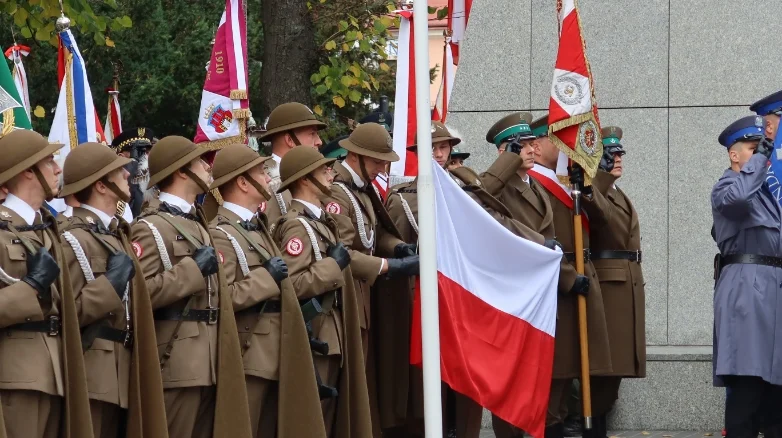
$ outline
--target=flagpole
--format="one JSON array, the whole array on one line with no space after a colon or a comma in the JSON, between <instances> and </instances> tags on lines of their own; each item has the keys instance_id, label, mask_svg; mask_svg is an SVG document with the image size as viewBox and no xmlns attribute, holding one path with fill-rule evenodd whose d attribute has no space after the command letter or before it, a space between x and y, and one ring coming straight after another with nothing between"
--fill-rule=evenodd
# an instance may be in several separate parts
<instances>
[{"instance_id":1,"label":"flagpole","mask_svg":"<svg viewBox=\"0 0 782 438\"><path fill-rule=\"evenodd\" d=\"M588 342L587 319L587 304L585 295L578 295L578 315L579 331L581 378L582 404L582 415L584 419L584 428L588 430L592 429L592 417L590 372ZM583 239L583 233L581 211L581 191L579 186L575 186L571 193L574 203L574 253L577 273L584 276L585 270Z\"/></svg>"},{"instance_id":2,"label":"flagpole","mask_svg":"<svg viewBox=\"0 0 782 438\"><path fill-rule=\"evenodd\" d=\"M415 63L416 108L417 126L418 172L417 188L418 192L421 310L422 338L422 358L424 386L424 406L425 434L427 438L442 438L442 416L438 296L435 230L435 197L433 181L431 131L429 58L428 29L428 6L426 1L418 0L413 3L413 12Z\"/></svg>"}]
</instances>

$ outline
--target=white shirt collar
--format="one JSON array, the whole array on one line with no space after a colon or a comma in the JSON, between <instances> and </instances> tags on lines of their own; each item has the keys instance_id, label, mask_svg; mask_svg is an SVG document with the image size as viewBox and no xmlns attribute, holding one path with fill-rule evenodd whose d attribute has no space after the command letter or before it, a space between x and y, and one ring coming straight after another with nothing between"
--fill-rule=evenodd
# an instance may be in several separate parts
<instances>
[{"instance_id":1,"label":"white shirt collar","mask_svg":"<svg viewBox=\"0 0 782 438\"><path fill-rule=\"evenodd\" d=\"M277 164L278 166L281 162L281 160L282 158L276 154L272 153L271 157Z\"/></svg>"},{"instance_id":2,"label":"white shirt collar","mask_svg":"<svg viewBox=\"0 0 782 438\"><path fill-rule=\"evenodd\" d=\"M3 205L13 211L25 220L28 225L33 225L34 222L38 213L27 203L13 194L9 193Z\"/></svg>"},{"instance_id":3,"label":"white shirt collar","mask_svg":"<svg viewBox=\"0 0 782 438\"><path fill-rule=\"evenodd\" d=\"M195 208L193 204L189 204L188 202L181 198L177 196L165 192L161 192L159 196L159 201L164 202L168 204L178 208L185 213L189 213Z\"/></svg>"},{"instance_id":4,"label":"white shirt collar","mask_svg":"<svg viewBox=\"0 0 782 438\"><path fill-rule=\"evenodd\" d=\"M66 217L72 217L73 213L73 207L69 205L68 205L64 211L61 214Z\"/></svg>"},{"instance_id":5,"label":"white shirt collar","mask_svg":"<svg viewBox=\"0 0 782 438\"><path fill-rule=\"evenodd\" d=\"M532 170L540 174L557 183L566 193L570 194L572 189L568 186L561 183L555 171L546 167L536 163Z\"/></svg>"},{"instance_id":6,"label":"white shirt collar","mask_svg":"<svg viewBox=\"0 0 782 438\"><path fill-rule=\"evenodd\" d=\"M321 218L322 216L322 208L319 207L309 202L299 199L292 199L301 203L308 209L311 214L317 218Z\"/></svg>"},{"instance_id":7,"label":"white shirt collar","mask_svg":"<svg viewBox=\"0 0 782 438\"><path fill-rule=\"evenodd\" d=\"M252 211L246 208L234 203L224 201L222 206L235 214L240 217L241 220L246 221L251 219L256 215Z\"/></svg>"},{"instance_id":8,"label":"white shirt collar","mask_svg":"<svg viewBox=\"0 0 782 438\"><path fill-rule=\"evenodd\" d=\"M522 181L528 184L530 184L530 178L528 174L525 174L525 178L522 179Z\"/></svg>"},{"instance_id":9,"label":"white shirt collar","mask_svg":"<svg viewBox=\"0 0 782 438\"><path fill-rule=\"evenodd\" d=\"M351 167L348 163L343 162L344 167L348 170L352 177L354 182L357 187L362 188L364 187L365 183L362 179Z\"/></svg>"},{"instance_id":10,"label":"white shirt collar","mask_svg":"<svg viewBox=\"0 0 782 438\"><path fill-rule=\"evenodd\" d=\"M81 207L95 214L99 218L106 228L109 228L113 218L104 212L86 204L81 204Z\"/></svg>"}]
</instances>

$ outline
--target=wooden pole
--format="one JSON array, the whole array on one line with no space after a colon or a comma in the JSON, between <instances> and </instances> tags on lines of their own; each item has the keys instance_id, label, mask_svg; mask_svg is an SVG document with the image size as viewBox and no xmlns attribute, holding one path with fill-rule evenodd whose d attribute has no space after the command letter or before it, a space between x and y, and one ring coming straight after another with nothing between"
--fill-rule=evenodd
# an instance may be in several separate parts
<instances>
[{"instance_id":1,"label":"wooden pole","mask_svg":"<svg viewBox=\"0 0 782 438\"><path fill-rule=\"evenodd\" d=\"M584 420L584 428L588 430L592 429L592 416L590 374L587 318L587 307L586 296L582 295L578 295L579 342L580 346L581 380L582 402L582 413ZM578 274L584 275L585 271L584 253L582 220L581 213L581 194L580 187L575 187L571 194L574 200L574 253L576 265L576 270Z\"/></svg>"}]
</instances>

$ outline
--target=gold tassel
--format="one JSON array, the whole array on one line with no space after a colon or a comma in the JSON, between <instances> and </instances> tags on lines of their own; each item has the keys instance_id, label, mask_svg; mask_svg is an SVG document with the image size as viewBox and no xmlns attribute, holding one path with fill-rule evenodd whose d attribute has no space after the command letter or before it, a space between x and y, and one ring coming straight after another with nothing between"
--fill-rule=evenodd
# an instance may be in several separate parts
<instances>
[{"instance_id":1,"label":"gold tassel","mask_svg":"<svg viewBox=\"0 0 782 438\"><path fill-rule=\"evenodd\" d=\"M232 112L233 117L239 119L245 119L249 118L251 114L249 109L245 109L242 108L238 109L233 109Z\"/></svg>"},{"instance_id":2,"label":"gold tassel","mask_svg":"<svg viewBox=\"0 0 782 438\"><path fill-rule=\"evenodd\" d=\"M574 161L583 167L585 171L585 185L591 185L591 180L595 175L603 150L601 134L595 120L594 113L591 111L584 114L576 115L549 125L549 138L556 147ZM596 127L595 131L596 151L595 156L590 156L574 149L571 149L554 134L558 131L571 126L578 125L590 121L594 122ZM576 147L579 148L578 137Z\"/></svg>"},{"instance_id":3,"label":"gold tassel","mask_svg":"<svg viewBox=\"0 0 782 438\"><path fill-rule=\"evenodd\" d=\"M68 127L71 151L78 145L78 141L74 106L72 85L71 81L72 65L72 59L73 55L69 53L67 57L64 80L66 88L66 103Z\"/></svg>"},{"instance_id":4,"label":"gold tassel","mask_svg":"<svg viewBox=\"0 0 782 438\"><path fill-rule=\"evenodd\" d=\"M248 99L248 95L247 90L231 90L230 95L230 99L235 100L241 100Z\"/></svg>"},{"instance_id":5,"label":"gold tassel","mask_svg":"<svg viewBox=\"0 0 782 438\"><path fill-rule=\"evenodd\" d=\"M231 137L210 141L198 143L197 145L208 150L219 150L229 145L241 143L241 136L233 136Z\"/></svg>"},{"instance_id":6,"label":"gold tassel","mask_svg":"<svg viewBox=\"0 0 782 438\"><path fill-rule=\"evenodd\" d=\"M2 113L2 117L3 121L2 130L0 133L0 138L8 134L14 130L15 123L15 119L14 108L10 108Z\"/></svg>"}]
</instances>

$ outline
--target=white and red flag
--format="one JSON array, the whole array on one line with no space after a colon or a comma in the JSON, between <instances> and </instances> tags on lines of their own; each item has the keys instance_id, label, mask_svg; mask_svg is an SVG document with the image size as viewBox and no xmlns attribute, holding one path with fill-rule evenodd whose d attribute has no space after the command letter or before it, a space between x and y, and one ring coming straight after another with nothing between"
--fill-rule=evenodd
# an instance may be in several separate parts
<instances>
[{"instance_id":1,"label":"white and red flag","mask_svg":"<svg viewBox=\"0 0 782 438\"><path fill-rule=\"evenodd\" d=\"M248 93L248 78L246 16L242 0L226 0L226 5L217 30L203 90L195 143L209 143L205 146L216 149L231 143L247 143L246 126L250 115Z\"/></svg>"},{"instance_id":2,"label":"white and red flag","mask_svg":"<svg viewBox=\"0 0 782 438\"><path fill-rule=\"evenodd\" d=\"M586 54L586 47L576 0L558 0L557 5L560 33L560 39L551 91L548 120L550 140L571 160L581 165L584 169L589 181L595 175L603 150L594 90L594 84Z\"/></svg>"},{"instance_id":3,"label":"white and red flag","mask_svg":"<svg viewBox=\"0 0 782 438\"><path fill-rule=\"evenodd\" d=\"M107 113L104 129L104 133L107 143L110 145L114 139L122 133L122 126L121 113L118 98L119 93L116 80L114 86L106 89L109 96L108 98Z\"/></svg>"},{"instance_id":4,"label":"white and red flag","mask_svg":"<svg viewBox=\"0 0 782 438\"><path fill-rule=\"evenodd\" d=\"M29 55L30 51L29 47L22 45L14 44L5 51L5 56L13 62L12 76L16 87L29 120L31 111L28 88L28 84L26 72L23 62L23 58Z\"/></svg>"},{"instance_id":5,"label":"white and red flag","mask_svg":"<svg viewBox=\"0 0 782 438\"><path fill-rule=\"evenodd\" d=\"M464 37L470 14L472 4L472 0L448 0L448 29L451 35L451 39L449 43L452 52L453 64L458 66L460 55L460 45Z\"/></svg>"},{"instance_id":6,"label":"white and red flag","mask_svg":"<svg viewBox=\"0 0 782 438\"><path fill-rule=\"evenodd\" d=\"M406 148L415 144L417 124L416 119L415 68L415 59L413 23L413 10L402 10L397 12L400 17L400 24L398 40L396 83L393 140L393 148L401 160L391 163L390 184L392 186L416 176L417 172L417 160L414 152Z\"/></svg>"},{"instance_id":7,"label":"white and red flag","mask_svg":"<svg viewBox=\"0 0 782 438\"><path fill-rule=\"evenodd\" d=\"M557 285L562 254L516 236L503 227L461 189L437 163L433 161L436 221L435 229L438 289L441 378L454 390L469 397L501 418L538 438L543 437L552 374L557 301ZM422 365L420 291L416 291L411 337L411 364Z\"/></svg>"}]
</instances>

